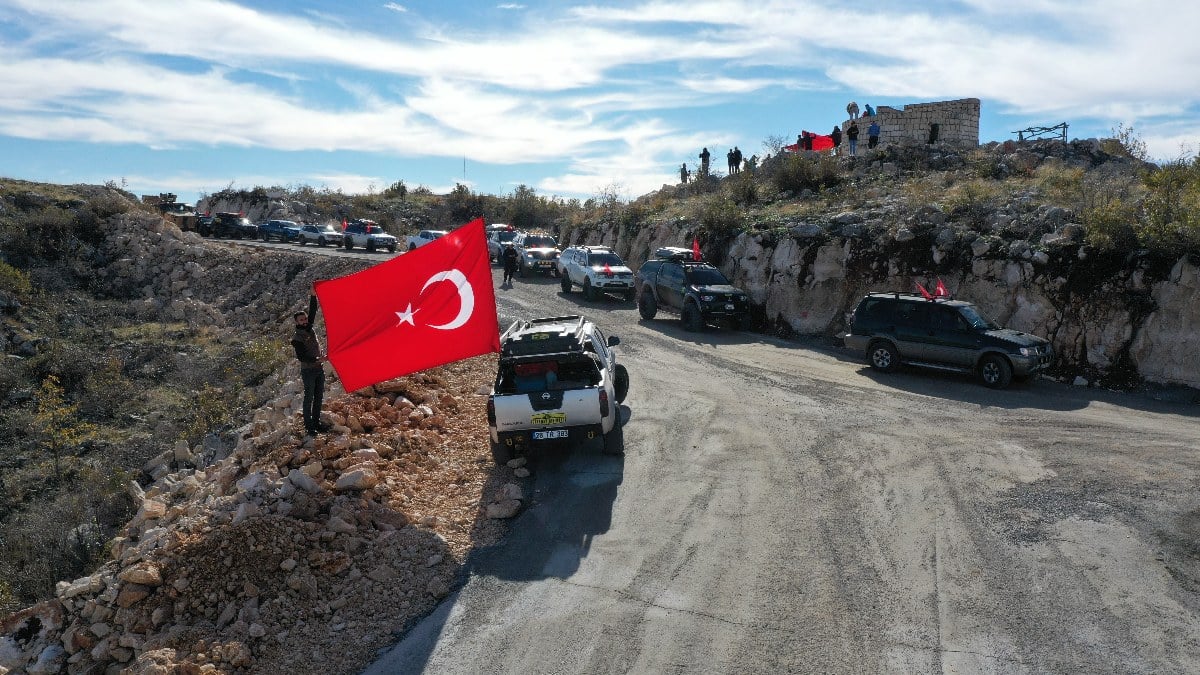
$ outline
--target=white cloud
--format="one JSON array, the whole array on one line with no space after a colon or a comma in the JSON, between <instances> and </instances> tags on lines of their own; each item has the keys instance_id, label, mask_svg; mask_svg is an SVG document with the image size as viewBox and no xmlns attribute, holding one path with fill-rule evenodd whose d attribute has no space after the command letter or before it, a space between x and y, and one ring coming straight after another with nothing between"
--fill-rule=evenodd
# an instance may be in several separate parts
<instances>
[{"instance_id":1,"label":"white cloud","mask_svg":"<svg viewBox=\"0 0 1200 675\"><path fill-rule=\"evenodd\" d=\"M408 8L404 6L394 2L390 2L383 4L384 8L400 13L408 13Z\"/></svg>"},{"instance_id":2,"label":"white cloud","mask_svg":"<svg viewBox=\"0 0 1200 675\"><path fill-rule=\"evenodd\" d=\"M521 4L513 3L505 3L497 5L497 8L503 10L520 10L525 9L525 5Z\"/></svg>"}]
</instances>

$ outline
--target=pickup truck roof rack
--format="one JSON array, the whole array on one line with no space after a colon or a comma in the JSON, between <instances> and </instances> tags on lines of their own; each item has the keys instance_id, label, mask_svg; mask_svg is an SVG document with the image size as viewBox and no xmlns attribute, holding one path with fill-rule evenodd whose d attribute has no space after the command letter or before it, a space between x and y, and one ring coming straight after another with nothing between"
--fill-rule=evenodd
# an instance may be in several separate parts
<instances>
[{"instance_id":1,"label":"pickup truck roof rack","mask_svg":"<svg viewBox=\"0 0 1200 675\"><path fill-rule=\"evenodd\" d=\"M541 318L524 321L516 321L501 335L501 358L507 357L568 352L582 352L586 334L586 318L577 315Z\"/></svg>"}]
</instances>

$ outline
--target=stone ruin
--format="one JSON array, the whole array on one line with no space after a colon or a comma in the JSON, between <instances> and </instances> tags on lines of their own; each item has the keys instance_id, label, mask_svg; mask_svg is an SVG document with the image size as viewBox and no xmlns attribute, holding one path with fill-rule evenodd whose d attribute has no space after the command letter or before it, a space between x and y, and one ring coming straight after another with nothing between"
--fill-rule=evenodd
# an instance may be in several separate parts
<instances>
[{"instance_id":1,"label":"stone ruin","mask_svg":"<svg viewBox=\"0 0 1200 675\"><path fill-rule=\"evenodd\" d=\"M979 145L980 100L975 97L950 101L910 104L899 109L888 106L877 106L873 117L864 115L859 119L860 134L859 139L860 148L865 150L867 142L867 128L873 119L880 127L879 147L888 144L917 144L942 143L963 147L971 147ZM850 119L842 123L843 134L850 124Z\"/></svg>"}]
</instances>

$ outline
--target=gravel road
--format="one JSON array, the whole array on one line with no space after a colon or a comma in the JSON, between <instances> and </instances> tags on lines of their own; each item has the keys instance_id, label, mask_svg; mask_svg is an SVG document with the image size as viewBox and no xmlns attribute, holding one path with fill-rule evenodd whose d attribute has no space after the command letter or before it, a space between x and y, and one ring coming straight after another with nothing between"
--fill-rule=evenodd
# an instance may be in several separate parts
<instances>
[{"instance_id":1,"label":"gravel road","mask_svg":"<svg viewBox=\"0 0 1200 675\"><path fill-rule=\"evenodd\" d=\"M415 672L770 672L1121 672L1200 672L1200 499L1194 491L1200 430L1196 406L1079 389L1043 380L996 393L960 376L910 372L877 376L850 352L726 331L686 334L672 317L642 322L631 304L561 295L555 280L536 279L499 291L501 315L586 314L623 341L618 353L632 373L623 461L587 448L533 459L532 503L503 545L474 555L468 583L367 672Z\"/></svg>"},{"instance_id":2,"label":"gravel road","mask_svg":"<svg viewBox=\"0 0 1200 675\"><path fill-rule=\"evenodd\" d=\"M1200 673L1200 514L1197 406L1078 388L1043 379L996 393L962 376L906 371L883 376L867 369L859 355L820 344L786 342L756 334L711 329L692 335L670 316L642 322L631 303L561 294L556 279L522 279L498 292L501 317L583 313L623 340L617 354L631 371L623 459L601 455L598 445L531 459L530 501L502 545L473 554L466 584L365 672L686 673L1047 673Z\"/></svg>"}]
</instances>

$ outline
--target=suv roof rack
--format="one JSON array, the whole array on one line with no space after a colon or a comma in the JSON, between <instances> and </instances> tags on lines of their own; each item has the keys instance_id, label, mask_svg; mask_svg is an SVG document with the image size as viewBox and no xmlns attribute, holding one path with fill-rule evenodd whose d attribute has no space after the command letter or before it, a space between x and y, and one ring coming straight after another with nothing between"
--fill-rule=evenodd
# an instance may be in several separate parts
<instances>
[{"instance_id":1,"label":"suv roof rack","mask_svg":"<svg viewBox=\"0 0 1200 675\"><path fill-rule=\"evenodd\" d=\"M565 316L539 318L526 321L514 321L501 337L501 357L507 357L568 352L581 352L586 335L585 331L587 320L578 314Z\"/></svg>"},{"instance_id":2,"label":"suv roof rack","mask_svg":"<svg viewBox=\"0 0 1200 675\"><path fill-rule=\"evenodd\" d=\"M908 298L924 300L930 302L936 302L940 301L945 302L955 300L950 296L943 296L925 297L916 292L884 291L873 291L868 295L879 297L891 297L895 299Z\"/></svg>"},{"instance_id":3,"label":"suv roof rack","mask_svg":"<svg viewBox=\"0 0 1200 675\"><path fill-rule=\"evenodd\" d=\"M674 260L686 262L696 262L694 259L694 254L692 249L680 247L665 246L657 249L655 252L655 258Z\"/></svg>"}]
</instances>

